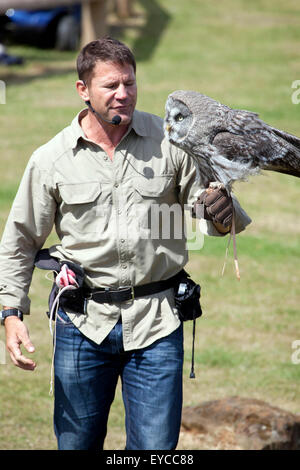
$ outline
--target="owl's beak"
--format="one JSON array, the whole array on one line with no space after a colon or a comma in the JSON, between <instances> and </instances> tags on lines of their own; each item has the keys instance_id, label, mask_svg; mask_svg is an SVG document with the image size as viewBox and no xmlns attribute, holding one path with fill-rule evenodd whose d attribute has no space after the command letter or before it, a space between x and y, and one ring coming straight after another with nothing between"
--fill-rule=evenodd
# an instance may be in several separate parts
<instances>
[{"instance_id":1,"label":"owl's beak","mask_svg":"<svg viewBox=\"0 0 300 470\"><path fill-rule=\"evenodd\" d=\"M170 132L171 128L172 128L170 124L167 124L166 127L167 132Z\"/></svg>"}]
</instances>

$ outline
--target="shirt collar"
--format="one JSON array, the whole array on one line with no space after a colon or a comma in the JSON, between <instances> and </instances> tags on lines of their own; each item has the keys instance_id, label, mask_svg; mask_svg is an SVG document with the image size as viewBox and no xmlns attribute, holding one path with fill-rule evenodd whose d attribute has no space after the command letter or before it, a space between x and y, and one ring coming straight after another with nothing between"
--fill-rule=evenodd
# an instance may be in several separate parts
<instances>
[{"instance_id":1,"label":"shirt collar","mask_svg":"<svg viewBox=\"0 0 300 470\"><path fill-rule=\"evenodd\" d=\"M76 148L79 138L84 138L82 139L88 140L84 133L82 128L80 124L81 119L87 114L88 110L89 109L85 108L80 111L73 120L70 126L71 134L71 148L74 149Z\"/></svg>"},{"instance_id":2,"label":"shirt collar","mask_svg":"<svg viewBox=\"0 0 300 470\"><path fill-rule=\"evenodd\" d=\"M80 124L80 122L87 113L89 108L84 108L79 112L73 120L70 127L71 131L71 149L75 149L78 143L78 140L81 138L87 141L89 141L84 132ZM148 135L144 122L143 113L139 112L140 111L134 110L133 117L127 133L127 136L133 128L137 135L144 137Z\"/></svg>"},{"instance_id":3,"label":"shirt collar","mask_svg":"<svg viewBox=\"0 0 300 470\"><path fill-rule=\"evenodd\" d=\"M145 122L143 115L144 114L137 110L135 110L133 116L132 122L130 127L135 131L137 135L144 137L146 137L148 134L146 129Z\"/></svg>"}]
</instances>

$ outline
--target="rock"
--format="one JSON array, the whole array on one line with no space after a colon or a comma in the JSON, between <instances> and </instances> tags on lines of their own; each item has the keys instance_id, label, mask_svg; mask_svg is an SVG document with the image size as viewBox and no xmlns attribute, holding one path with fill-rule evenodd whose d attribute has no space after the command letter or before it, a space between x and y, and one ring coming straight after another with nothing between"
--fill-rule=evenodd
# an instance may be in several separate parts
<instances>
[{"instance_id":1,"label":"rock","mask_svg":"<svg viewBox=\"0 0 300 470\"><path fill-rule=\"evenodd\" d=\"M276 407L274 407L263 401L249 398L231 397L218 400L205 402L196 407L184 407L182 417L182 429L183 433L189 432L198 435L200 449L203 443L208 441L218 449L270 450L275 449L300 450L300 416Z\"/></svg>"}]
</instances>

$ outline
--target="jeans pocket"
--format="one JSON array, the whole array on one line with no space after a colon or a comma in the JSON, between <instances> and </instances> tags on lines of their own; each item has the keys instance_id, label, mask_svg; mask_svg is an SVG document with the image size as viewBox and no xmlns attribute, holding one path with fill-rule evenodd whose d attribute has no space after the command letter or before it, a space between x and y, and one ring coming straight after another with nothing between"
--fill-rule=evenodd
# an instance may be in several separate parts
<instances>
[{"instance_id":1,"label":"jeans pocket","mask_svg":"<svg viewBox=\"0 0 300 470\"><path fill-rule=\"evenodd\" d=\"M59 309L57 313L57 325L68 326L73 326L73 323L63 309Z\"/></svg>"}]
</instances>

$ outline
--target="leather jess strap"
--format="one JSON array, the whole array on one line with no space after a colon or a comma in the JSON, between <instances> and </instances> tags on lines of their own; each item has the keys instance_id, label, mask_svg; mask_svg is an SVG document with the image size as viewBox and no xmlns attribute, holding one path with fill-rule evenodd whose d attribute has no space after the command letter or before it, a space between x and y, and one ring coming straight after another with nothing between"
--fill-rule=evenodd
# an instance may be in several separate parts
<instances>
[{"instance_id":1,"label":"leather jess strap","mask_svg":"<svg viewBox=\"0 0 300 470\"><path fill-rule=\"evenodd\" d=\"M175 286L176 282L182 277L183 271L182 269L180 272L168 279L160 281L154 282L139 286L127 286L121 287L117 289L111 288L96 288L88 290L84 289L84 296L86 300L92 300L98 303L115 303L122 302L135 299L133 298L141 297L157 293Z\"/></svg>"}]
</instances>

